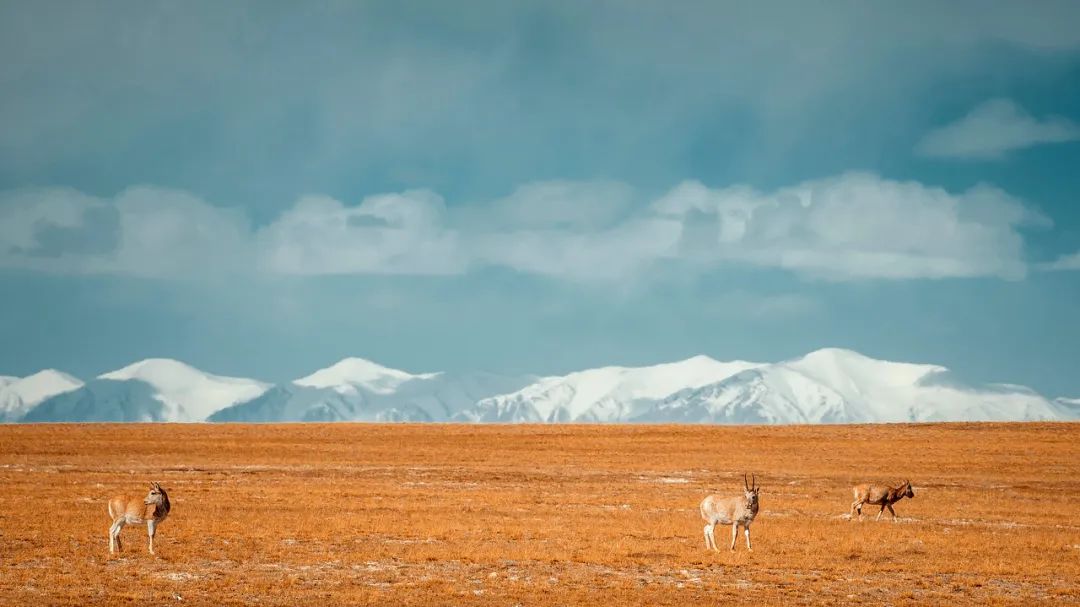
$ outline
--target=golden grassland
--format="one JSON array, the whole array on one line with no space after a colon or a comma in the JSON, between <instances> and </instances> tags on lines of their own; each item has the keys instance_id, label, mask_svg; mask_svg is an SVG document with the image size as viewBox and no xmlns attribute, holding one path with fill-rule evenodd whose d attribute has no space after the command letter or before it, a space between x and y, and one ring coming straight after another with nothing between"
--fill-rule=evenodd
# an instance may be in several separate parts
<instances>
[{"instance_id":1,"label":"golden grassland","mask_svg":"<svg viewBox=\"0 0 1080 607\"><path fill-rule=\"evenodd\" d=\"M1029 423L779 427L652 426L297 425L0 425L0 604L36 605L135 604L385 605L754 604L947 604L1016 605L1080 603L1080 424ZM754 550L706 552L697 505L708 492L739 494L744 470L758 474L762 507L753 528ZM148 480L162 481L173 501L172 515L158 529L155 557L148 554L145 527L126 527L122 555L108 555L106 500L119 492L145 496ZM853 482L886 481L910 476L917 496L896 504L899 522L873 521L878 508L868 505L863 523L847 519ZM730 529L717 527L718 544L730 541Z\"/></svg>"}]
</instances>

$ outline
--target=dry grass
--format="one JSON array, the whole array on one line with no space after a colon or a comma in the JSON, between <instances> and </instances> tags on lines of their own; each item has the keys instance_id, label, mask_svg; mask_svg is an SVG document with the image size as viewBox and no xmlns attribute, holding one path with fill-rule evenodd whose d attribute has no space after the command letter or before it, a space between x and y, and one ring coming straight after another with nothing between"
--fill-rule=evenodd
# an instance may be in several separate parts
<instances>
[{"instance_id":1,"label":"dry grass","mask_svg":"<svg viewBox=\"0 0 1080 607\"><path fill-rule=\"evenodd\" d=\"M466 604L499 605L752 603L757 604L946 604L1013 605L1080 603L1080 424L1046 424L790 427L343 425L61 425L0 427L0 604L144 604ZM706 552L696 505L708 491L737 493L743 470L756 471L762 488L762 511L754 527L755 552ZM173 497L173 515L159 528L156 558L147 553L144 527L124 530L125 554L108 556L106 498L120 492L144 492L149 479L160 480ZM849 522L850 485L857 480L889 480L910 476L917 496L896 505L901 522Z\"/></svg>"}]
</instances>

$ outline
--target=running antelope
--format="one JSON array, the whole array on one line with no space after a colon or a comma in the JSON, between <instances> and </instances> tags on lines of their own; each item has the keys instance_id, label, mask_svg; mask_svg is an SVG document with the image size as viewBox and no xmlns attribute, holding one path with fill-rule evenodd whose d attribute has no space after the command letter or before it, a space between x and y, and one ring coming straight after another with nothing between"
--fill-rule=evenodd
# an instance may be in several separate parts
<instances>
[{"instance_id":1,"label":"running antelope","mask_svg":"<svg viewBox=\"0 0 1080 607\"><path fill-rule=\"evenodd\" d=\"M112 522L109 533L109 544L110 554L122 549L120 538L120 533L125 525L146 523L149 540L149 553L154 555L154 539L157 525L164 521L171 509L170 501L166 492L157 482L150 482L151 489L145 499L141 500L129 497L115 497L108 502L108 512Z\"/></svg>"},{"instance_id":2,"label":"running antelope","mask_svg":"<svg viewBox=\"0 0 1080 607\"><path fill-rule=\"evenodd\" d=\"M700 513L706 524L704 528L704 535L707 549L718 551L713 533L715 525L719 523L732 524L732 533L731 550L734 551L738 532L738 526L743 526L748 550L752 551L750 532L750 526L759 510L759 493L760 489L756 484L756 476L752 477L752 482L748 482L744 473L744 496L722 498L715 495L710 495L704 498L700 505Z\"/></svg>"},{"instance_id":3,"label":"running antelope","mask_svg":"<svg viewBox=\"0 0 1080 607\"><path fill-rule=\"evenodd\" d=\"M860 521L862 517L862 508L863 504L880 505L881 509L875 520L879 520L887 507L891 514L894 522L897 518L892 505L904 497L914 498L914 493L910 481L906 479L894 487L885 485L860 484L853 487L854 500L851 505L851 511L852 519L857 512Z\"/></svg>"}]
</instances>

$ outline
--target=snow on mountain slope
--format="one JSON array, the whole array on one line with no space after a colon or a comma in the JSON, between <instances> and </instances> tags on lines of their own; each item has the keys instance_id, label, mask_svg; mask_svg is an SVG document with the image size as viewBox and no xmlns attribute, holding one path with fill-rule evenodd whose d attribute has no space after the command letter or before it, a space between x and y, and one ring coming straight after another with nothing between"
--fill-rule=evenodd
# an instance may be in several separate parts
<instances>
[{"instance_id":1,"label":"snow on mountain slope","mask_svg":"<svg viewBox=\"0 0 1080 607\"><path fill-rule=\"evenodd\" d=\"M969 386L959 381L945 367L874 360L859 353L838 349L823 349L795 360L763 366L734 375L722 381L693 390L685 390L669 397L637 421L671 421L705 423L835 423L957 421L1017 421L1062 419L1059 409L1030 389L1008 385Z\"/></svg>"},{"instance_id":2,"label":"snow on mountain slope","mask_svg":"<svg viewBox=\"0 0 1080 607\"><path fill-rule=\"evenodd\" d=\"M41 402L53 396L74 390L82 386L83 382L72 376L52 369L47 369L23 378L5 376L0 382L0 422L16 421Z\"/></svg>"},{"instance_id":3,"label":"snow on mountain slope","mask_svg":"<svg viewBox=\"0 0 1080 607\"><path fill-rule=\"evenodd\" d=\"M450 421L460 412L491 396L513 392L536 381L536 376L506 376L484 372L461 373L432 373L403 384L391 399L372 399L379 408L378 419L390 421Z\"/></svg>"},{"instance_id":4,"label":"snow on mountain slope","mask_svg":"<svg viewBox=\"0 0 1080 607\"><path fill-rule=\"evenodd\" d=\"M289 384L276 386L257 398L227 408L211 416L210 421L235 422L308 421L448 421L459 411L491 395L514 391L533 381L534 377L511 377L485 373L434 373L414 374L385 367L360 358L348 358Z\"/></svg>"},{"instance_id":5,"label":"snow on mountain slope","mask_svg":"<svg viewBox=\"0 0 1080 607\"><path fill-rule=\"evenodd\" d=\"M175 360L167 359L148 359L102 375L98 379L131 382L142 382L151 386L155 394L154 398L166 405L167 416L170 421L202 421L218 410L259 396L269 388L269 384L250 379L212 375Z\"/></svg>"},{"instance_id":6,"label":"snow on mountain slope","mask_svg":"<svg viewBox=\"0 0 1080 607\"><path fill-rule=\"evenodd\" d=\"M658 400L678 390L709 384L758 365L743 361L719 362L704 355L680 361L645 367L607 367L572 373L565 376L547 377L516 392L484 399L471 408L460 413L456 418L463 421L498 422L606 422L625 421L643 415Z\"/></svg>"},{"instance_id":7,"label":"snow on mountain slope","mask_svg":"<svg viewBox=\"0 0 1080 607\"><path fill-rule=\"evenodd\" d=\"M416 379L431 378L434 374L414 375L403 371L382 366L362 358L350 357L342 360L327 368L319 370L306 377L293 381L296 385L315 388L330 388L343 393L355 393L360 390L381 394L392 394L401 384Z\"/></svg>"},{"instance_id":8,"label":"snow on mountain slope","mask_svg":"<svg viewBox=\"0 0 1080 607\"><path fill-rule=\"evenodd\" d=\"M218 376L206 373L178 361L167 359L148 359L105 374L73 391L44 400L25 415L22 421L202 421L216 411L240 401L249 400L265 392L269 385L250 379Z\"/></svg>"},{"instance_id":9,"label":"snow on mountain slope","mask_svg":"<svg viewBox=\"0 0 1080 607\"><path fill-rule=\"evenodd\" d=\"M175 421L175 411L159 398L152 386L144 382L102 379L94 379L77 389L47 399L28 411L19 421L29 422L158 422Z\"/></svg>"},{"instance_id":10,"label":"snow on mountain slope","mask_svg":"<svg viewBox=\"0 0 1080 607\"><path fill-rule=\"evenodd\" d=\"M238 422L339 421L608 422L707 423L838 423L1059 420L1080 419L1080 399L1047 399L1026 387L1006 384L969 385L943 366L880 361L849 350L826 348L780 363L720 362L704 356L647 367L602 367L555 377L504 376L487 373L410 373L351 357L296 381L271 387L255 380L214 376L173 360L151 359L106 374L86 384L53 370L27 378L0 378L0 419L11 421L234 421Z\"/></svg>"},{"instance_id":11,"label":"snow on mountain slope","mask_svg":"<svg viewBox=\"0 0 1080 607\"><path fill-rule=\"evenodd\" d=\"M1080 398L1069 398L1059 397L1054 400L1054 403L1058 408L1066 419L1080 420Z\"/></svg>"},{"instance_id":12,"label":"snow on mountain slope","mask_svg":"<svg viewBox=\"0 0 1080 607\"><path fill-rule=\"evenodd\" d=\"M363 401L363 397L358 391L343 393L331 388L316 388L291 384L275 385L256 398L221 409L208 417L207 422L234 422L255 423L278 422L321 422L346 421L354 419L357 406Z\"/></svg>"},{"instance_id":13,"label":"snow on mountain slope","mask_svg":"<svg viewBox=\"0 0 1080 607\"><path fill-rule=\"evenodd\" d=\"M768 368L747 370L724 380L695 389L682 390L668 397L634 421L661 423L745 423L764 424L787 423L815 423L836 421L844 416L846 404L842 396L831 388L801 374L787 369Z\"/></svg>"}]
</instances>

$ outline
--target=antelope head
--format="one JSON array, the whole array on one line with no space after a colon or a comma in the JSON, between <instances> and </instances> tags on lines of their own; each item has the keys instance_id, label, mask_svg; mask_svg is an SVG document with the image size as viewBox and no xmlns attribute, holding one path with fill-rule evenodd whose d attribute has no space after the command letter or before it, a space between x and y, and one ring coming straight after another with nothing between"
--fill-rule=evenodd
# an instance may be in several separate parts
<instances>
[{"instance_id":1,"label":"antelope head","mask_svg":"<svg viewBox=\"0 0 1080 607\"><path fill-rule=\"evenodd\" d=\"M889 488L889 495L891 500L894 501L904 498L904 497L913 498L914 494L912 486L909 480L905 479L897 483L897 485Z\"/></svg>"},{"instance_id":2,"label":"antelope head","mask_svg":"<svg viewBox=\"0 0 1080 607\"><path fill-rule=\"evenodd\" d=\"M748 482L745 472L744 475L744 486L745 490L744 494L748 506L755 509L758 503L760 489L756 484L756 475L752 475L750 481Z\"/></svg>"},{"instance_id":3,"label":"antelope head","mask_svg":"<svg viewBox=\"0 0 1080 607\"><path fill-rule=\"evenodd\" d=\"M145 505L157 505L162 503L164 499L164 491L158 482L151 482L150 485L151 488L144 502Z\"/></svg>"}]
</instances>

